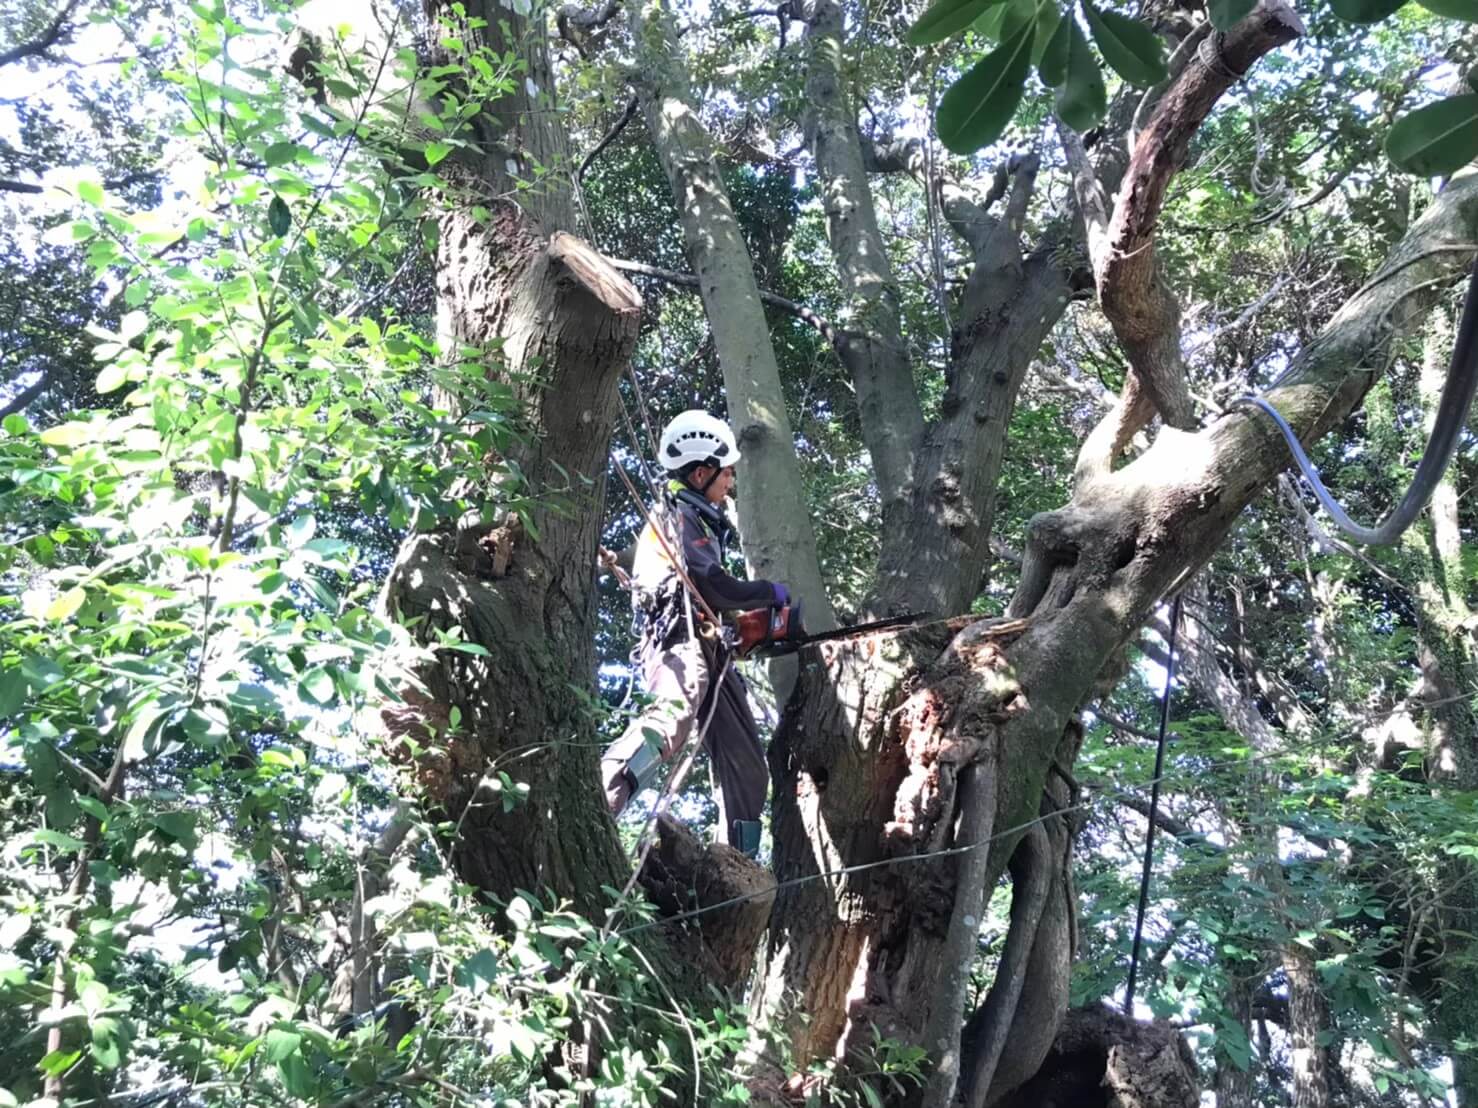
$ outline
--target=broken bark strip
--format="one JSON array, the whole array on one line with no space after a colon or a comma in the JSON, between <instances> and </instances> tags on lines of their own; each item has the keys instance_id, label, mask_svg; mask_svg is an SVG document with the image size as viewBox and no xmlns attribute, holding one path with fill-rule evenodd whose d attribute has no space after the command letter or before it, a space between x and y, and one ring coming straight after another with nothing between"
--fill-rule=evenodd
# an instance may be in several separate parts
<instances>
[{"instance_id":1,"label":"broken bark strip","mask_svg":"<svg viewBox=\"0 0 1478 1108\"><path fill-rule=\"evenodd\" d=\"M1261 57L1305 32L1301 20L1284 0L1265 0L1230 32L1207 36L1159 101L1150 122L1137 137L1101 249L1093 258L1101 305L1123 347L1139 383L1168 425L1183 428L1194 427L1194 415L1185 377L1181 343L1179 301L1166 285L1153 238L1169 184L1186 162L1192 138L1217 101ZM1139 427L1132 426L1111 436L1121 446Z\"/></svg>"}]
</instances>

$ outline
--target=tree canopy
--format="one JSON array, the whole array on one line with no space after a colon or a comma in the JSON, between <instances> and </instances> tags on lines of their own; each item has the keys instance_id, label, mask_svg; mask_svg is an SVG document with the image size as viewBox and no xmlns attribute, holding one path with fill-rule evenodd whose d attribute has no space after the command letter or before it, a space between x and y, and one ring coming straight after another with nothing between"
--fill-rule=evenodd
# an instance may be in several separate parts
<instances>
[{"instance_id":1,"label":"tree canopy","mask_svg":"<svg viewBox=\"0 0 1478 1108\"><path fill-rule=\"evenodd\" d=\"M0 1028L0 1104L1029 1104L1381 1106L1478 1103L1477 571L1471 434L1417 524L1393 547L1357 548L1310 505L1273 424L1234 402L1264 392L1308 445L1324 480L1359 519L1380 517L1410 481L1436 414L1478 234L1476 12L1466 0L865 3L377 3L347 8L286 0L73 0L0 14L0 401ZM770 732L771 812L759 868L698 843L714 818L701 768L674 798L645 794L618 825L604 812L595 763L637 708L629 598L599 551L628 548L643 521L656 429L689 406L729 418L742 444L737 513L750 572L790 583L819 629L912 612L916 627L806 650L795 667L740 663ZM651 862L631 872L659 798L692 827L692 842L665 820ZM1139 899L1147 892L1134 1002L1122 1016Z\"/></svg>"}]
</instances>

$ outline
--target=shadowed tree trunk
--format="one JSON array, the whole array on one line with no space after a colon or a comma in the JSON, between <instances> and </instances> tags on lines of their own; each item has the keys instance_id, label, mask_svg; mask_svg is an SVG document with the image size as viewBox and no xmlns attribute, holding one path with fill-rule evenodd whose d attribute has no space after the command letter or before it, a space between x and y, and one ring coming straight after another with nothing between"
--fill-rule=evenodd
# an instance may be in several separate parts
<instances>
[{"instance_id":1,"label":"shadowed tree trunk","mask_svg":"<svg viewBox=\"0 0 1478 1108\"><path fill-rule=\"evenodd\" d=\"M501 198L513 194L514 177L560 161L566 150L545 44L518 13L491 0L458 5L427 2L430 19L450 19L466 45L525 51L529 67L513 91L476 120L477 144L459 148L440 168L458 190L439 210L436 273L438 333L446 357L475 363L523 402L527 433L502 461L516 465L538 497L534 534L509 517L491 521L468 520L405 540L386 590L392 610L415 624L422 641L434 642L434 630L456 628L487 655L443 650L419 673L431 697L414 696L409 710L439 739L416 756L415 771L434 802L461 825L453 856L464 879L504 899L519 889L551 890L594 918L601 918L604 885L620 884L624 866L612 823L598 802L596 732L578 694L593 687L595 622L594 566L603 502L603 475L617 402L616 381L635 345L641 305L633 286L567 230L574 224L569 197L553 175L520 206ZM508 813L483 789L495 766L529 787L523 803ZM471 500L495 490L476 486L486 475L467 474ZM453 706L461 713L457 729L446 727Z\"/></svg>"}]
</instances>

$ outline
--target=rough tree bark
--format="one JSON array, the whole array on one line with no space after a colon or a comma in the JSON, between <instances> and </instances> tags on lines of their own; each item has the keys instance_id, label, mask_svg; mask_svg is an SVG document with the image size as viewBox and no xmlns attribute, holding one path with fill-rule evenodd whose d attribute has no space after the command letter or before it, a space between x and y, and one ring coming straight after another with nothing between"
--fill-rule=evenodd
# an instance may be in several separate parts
<instances>
[{"instance_id":1,"label":"rough tree bark","mask_svg":"<svg viewBox=\"0 0 1478 1108\"><path fill-rule=\"evenodd\" d=\"M1170 553L1171 518L1188 509L1175 495L1175 474L1194 481L1198 466L1167 457L1199 441L1170 431L1157 444L1154 461L1102 473L1071 507L1037 518L1012 615L1026 621L970 626L927 668L923 631L878 645L832 647L809 667L771 748L777 876L781 879L761 1003L786 1026L798 1060L860 1053L873 1028L929 1047L936 1066L926 1103L990 1104L1041 1065L1064 1012L1072 927L1068 828L1057 814L1066 780L1049 770L1070 768L1079 742L1075 714L1103 668L1174 576L1162 563L1179 559L1181 572L1215 548ZM950 609L970 599L980 579L1005 423L1021 375L1071 290L1069 275L1047 257L1019 255L1020 222L1035 165L1017 166L1015 192L1001 221L956 197L950 222L978 256L955 338L949 394L939 424L911 438L916 454L902 488L882 488L888 510L878 607ZM808 12L814 147L838 263L865 329L848 336L868 356L854 367L861 401L866 377L885 395L895 427L913 428L915 407L897 415L904 392L883 255L869 243L869 205L854 118L838 106L842 27L836 5L820 0ZM1009 867L1014 875L1012 921L995 987L961 1032L964 987L986 892ZM1173 143L1180 127L1194 130L1228 82L1209 67L1192 63L1166 94L1143 142ZM1297 32L1285 9L1264 7L1226 38L1224 46L1247 65ZM1147 182L1119 196L1136 227L1152 228L1165 182ZM880 471L896 445L884 425L870 425L864 401L864 434ZM1190 493L1225 530L1241 508L1221 501L1209 486ZM1221 452L1255 445L1250 439L1199 448L1202 477L1220 480ZM901 862L787 887L785 881L893 859ZM926 571L891 571L887 543L896 543L896 564ZM1180 163L1173 158L1155 163L1166 179Z\"/></svg>"},{"instance_id":2,"label":"rough tree bark","mask_svg":"<svg viewBox=\"0 0 1478 1108\"><path fill-rule=\"evenodd\" d=\"M509 201L515 176L562 160L566 151L545 44L518 12L493 0L467 0L464 6L427 0L428 18L451 20L468 48L518 49L529 62L525 81L476 120L478 143L460 148L440 168L455 183L457 195L439 209L436 278L439 341L449 359L477 359L523 403L528 434L508 453L544 503L562 489L565 509L535 508L536 536L521 529L513 517L413 535L402 546L387 587L388 605L430 642L436 629L460 628L465 640L487 648L486 657L444 650L420 674L430 698L417 694L390 722L436 736L416 755L414 768L430 799L461 825L453 856L464 879L505 899L519 889L549 889L599 919L604 885L619 884L623 863L612 823L599 804L594 726L571 691L593 685L594 568L603 499L603 473L617 402L616 381L635 344L642 303L632 286L584 243L565 232L574 222L568 193L554 183L528 193L521 206ZM523 805L507 814L482 791L494 765L530 788ZM457 730L446 727L450 708L461 711ZM493 214L483 221L473 213L482 204ZM481 475L467 474L471 490Z\"/></svg>"}]
</instances>

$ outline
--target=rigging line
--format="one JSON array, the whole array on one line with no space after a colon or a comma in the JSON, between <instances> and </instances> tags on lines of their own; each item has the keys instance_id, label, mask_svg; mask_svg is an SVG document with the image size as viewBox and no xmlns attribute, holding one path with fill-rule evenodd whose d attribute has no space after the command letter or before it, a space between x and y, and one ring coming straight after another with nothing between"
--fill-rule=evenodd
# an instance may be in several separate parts
<instances>
[{"instance_id":1,"label":"rigging line","mask_svg":"<svg viewBox=\"0 0 1478 1108\"><path fill-rule=\"evenodd\" d=\"M1097 801L1137 795L1124 790L1094 786L1095 798L1048 812L974 842L916 854L909 854L799 876L781 881L774 887L735 896L713 904L651 920L610 934L611 938L620 938L669 924L679 923L811 882L909 862L949 857L990 845L996 841L1028 830L1053 818L1081 812L1090 814L1097 806ZM1319 745L1311 742L1245 758L1231 758L1212 761L1200 766L1201 771L1229 766L1274 761ZM529 979L549 968L544 966L519 971L510 977L510 984ZM1150 784L1171 779L1172 773L1140 784ZM609 911L619 911L619 905Z\"/></svg>"},{"instance_id":2,"label":"rigging line","mask_svg":"<svg viewBox=\"0 0 1478 1108\"><path fill-rule=\"evenodd\" d=\"M1303 477L1337 527L1351 540L1362 545L1393 545L1425 508L1452 459L1463 432L1478 383L1478 260L1470 272L1463 310L1444 387L1427 445L1413 479L1399 503L1385 519L1371 528L1357 523L1348 515L1327 490L1293 429L1264 395L1250 395L1234 400L1228 408L1254 406L1271 418L1284 439Z\"/></svg>"},{"instance_id":3,"label":"rigging line","mask_svg":"<svg viewBox=\"0 0 1478 1108\"><path fill-rule=\"evenodd\" d=\"M1156 819L1161 789L1168 721L1174 678L1176 641L1181 617L1182 598L1177 594L1172 607L1164 690L1162 695L1153 782L1151 788L1145 847L1129 970L1125 990L1124 1011L1132 1018L1144 922L1152 873L1153 853L1157 827Z\"/></svg>"},{"instance_id":4,"label":"rigging line","mask_svg":"<svg viewBox=\"0 0 1478 1108\"><path fill-rule=\"evenodd\" d=\"M637 410L647 434L649 444L652 449L652 457L658 457L660 450L660 440L653 428L644 394L633 366L628 359L626 370L629 379L637 402ZM626 411L623 404L623 416Z\"/></svg>"},{"instance_id":5,"label":"rigging line","mask_svg":"<svg viewBox=\"0 0 1478 1108\"><path fill-rule=\"evenodd\" d=\"M817 881L910 862L950 857L988 846L998 840L1027 830L1056 816L1082 812L1092 813L1096 801L1083 801L1036 817L975 842L957 845L917 854L907 854L803 875L781 881L774 887L740 895L684 912L643 923L614 933L614 937L621 937L671 923L678 923L756 899L786 889ZM1213 760L1200 764L1196 769L1201 773L1215 769L1272 762L1329 745L1329 740L1320 740L1295 745L1291 744L1277 751L1243 757ZM1113 801L1125 797L1137 798L1138 794L1101 786L1084 780L1081 784L1095 793L1095 798ZM1142 784L1156 785L1180 777L1182 770L1169 773L1163 773Z\"/></svg>"},{"instance_id":6,"label":"rigging line","mask_svg":"<svg viewBox=\"0 0 1478 1108\"><path fill-rule=\"evenodd\" d=\"M653 497L653 504L660 504L662 500L660 486L648 467L647 458L625 403L618 395L618 404L621 417L632 449L637 459L638 467Z\"/></svg>"}]
</instances>

